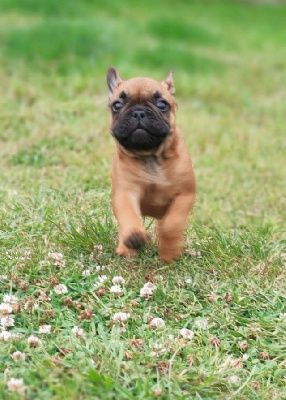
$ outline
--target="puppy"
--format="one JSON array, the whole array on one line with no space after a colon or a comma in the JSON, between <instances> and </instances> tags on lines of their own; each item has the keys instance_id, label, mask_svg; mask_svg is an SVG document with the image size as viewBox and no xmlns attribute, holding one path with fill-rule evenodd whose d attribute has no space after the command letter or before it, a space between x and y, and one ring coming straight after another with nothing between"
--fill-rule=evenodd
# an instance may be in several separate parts
<instances>
[{"instance_id":1,"label":"puppy","mask_svg":"<svg viewBox=\"0 0 286 400\"><path fill-rule=\"evenodd\" d=\"M188 216L193 206L195 198L195 179L189 154L186 146L177 127L175 118L176 104L174 98L175 91L172 71L162 83L149 78L135 78L124 81L115 68L111 67L108 71L107 82L109 89L109 106L111 113L111 132L116 142L116 151L111 170L112 188L112 207L119 226L119 243L116 250L117 254L123 256L132 256L148 242L149 238L143 225L141 216L150 216L156 219L156 229L160 258L167 263L180 257L183 241L183 234L187 224Z\"/></svg>"}]
</instances>

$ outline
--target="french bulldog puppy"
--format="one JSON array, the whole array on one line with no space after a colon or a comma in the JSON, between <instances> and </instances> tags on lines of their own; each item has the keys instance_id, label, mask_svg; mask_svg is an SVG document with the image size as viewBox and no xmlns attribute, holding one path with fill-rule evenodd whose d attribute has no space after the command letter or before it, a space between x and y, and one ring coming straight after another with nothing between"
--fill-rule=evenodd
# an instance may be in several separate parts
<instances>
[{"instance_id":1,"label":"french bulldog puppy","mask_svg":"<svg viewBox=\"0 0 286 400\"><path fill-rule=\"evenodd\" d=\"M132 256L150 240L142 222L142 216L149 216L156 219L156 231L158 239L158 248L161 259L166 262L170 262L180 257L183 243L183 235L187 224L188 216L193 206L195 199L195 180L192 164L188 150L176 125L176 104L174 98L175 91L172 71L166 79L160 82L149 78L138 77L123 81L115 67L108 69L107 82L109 89L109 108L111 112L111 132L116 142L116 152L113 160L111 172L112 186L112 207L119 226L119 242L115 253L124 256Z\"/></svg>"}]
</instances>

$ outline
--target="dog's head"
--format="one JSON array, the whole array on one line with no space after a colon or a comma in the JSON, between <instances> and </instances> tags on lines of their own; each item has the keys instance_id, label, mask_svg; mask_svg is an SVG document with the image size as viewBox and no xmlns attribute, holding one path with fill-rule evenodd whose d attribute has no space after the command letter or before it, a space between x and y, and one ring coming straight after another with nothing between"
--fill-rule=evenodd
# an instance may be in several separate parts
<instances>
[{"instance_id":1,"label":"dog's head","mask_svg":"<svg viewBox=\"0 0 286 400\"><path fill-rule=\"evenodd\" d=\"M114 67L108 69L107 80L109 91L109 107L111 111L112 118L111 123L111 130L112 134L121 146L129 151L150 153L155 152L168 137L170 137L175 130L175 114L176 106L173 95L175 91L172 71L166 79L161 82L148 78L135 78L125 81L120 76L118 72Z\"/></svg>"}]
</instances>

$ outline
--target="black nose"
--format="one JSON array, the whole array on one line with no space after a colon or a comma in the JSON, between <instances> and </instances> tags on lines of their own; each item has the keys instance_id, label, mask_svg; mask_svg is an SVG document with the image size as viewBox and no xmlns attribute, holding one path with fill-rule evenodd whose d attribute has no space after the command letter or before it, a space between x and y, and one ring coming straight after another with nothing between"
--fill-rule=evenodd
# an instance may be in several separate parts
<instances>
[{"instance_id":1,"label":"black nose","mask_svg":"<svg viewBox=\"0 0 286 400\"><path fill-rule=\"evenodd\" d=\"M142 119L146 117L146 112L144 110L138 109L136 109L132 111L132 116L137 119Z\"/></svg>"}]
</instances>

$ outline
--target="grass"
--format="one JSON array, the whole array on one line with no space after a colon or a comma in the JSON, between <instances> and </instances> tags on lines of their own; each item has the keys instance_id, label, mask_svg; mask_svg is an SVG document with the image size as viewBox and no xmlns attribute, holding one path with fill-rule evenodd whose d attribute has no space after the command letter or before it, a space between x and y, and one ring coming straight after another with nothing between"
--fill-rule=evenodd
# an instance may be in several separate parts
<instances>
[{"instance_id":1,"label":"grass","mask_svg":"<svg viewBox=\"0 0 286 400\"><path fill-rule=\"evenodd\" d=\"M15 325L7 329L13 335L7 342L0 338L0 399L10 399L245 399L286 398L285 339L286 260L285 209L285 81L286 77L285 30L286 4L267 4L213 1L208 2L164 1L72 1L0 0L0 73L1 87L0 110L0 303L5 294L14 294L18 299L12 314ZM197 201L185 239L185 255L170 267L160 262L155 245L149 245L135 260L123 260L114 255L117 238L117 227L111 211L109 173L114 144L110 135L105 74L109 65L115 65L125 78L140 75L162 79L173 67L175 75L178 122L193 157L198 186ZM145 281L152 281L158 287L148 301L138 295ZM122 296L111 293L112 279L119 275L125 278ZM12 392L7 385L11 378L22 378L25 388L21 393ZM112 322L115 312L130 313L130 318L123 324ZM149 327L152 317L162 318L166 326L156 329ZM41 339L41 343L33 349L26 340L32 333ZM192 340L185 339L179 332L184 327L195 332ZM25 354L25 360L16 361L10 356L17 350ZM51 333L46 335L38 333L42 324L51 325ZM77 337L72 330L75 325L84 330L83 338ZM58 284L66 285L67 293L56 294ZM147 230L153 231L152 220L146 219ZM57 261L52 253L61 253L64 260ZM108 278L101 286L98 282L102 274Z\"/></svg>"}]
</instances>

